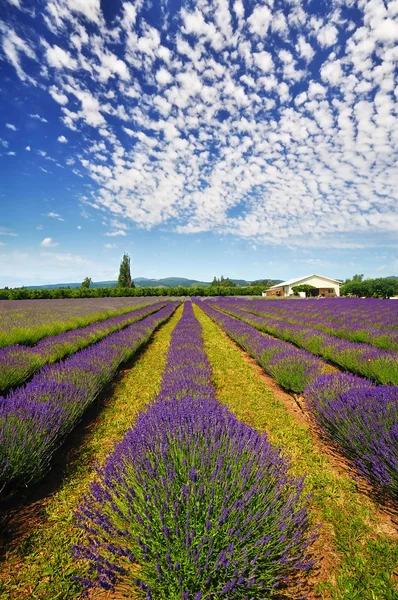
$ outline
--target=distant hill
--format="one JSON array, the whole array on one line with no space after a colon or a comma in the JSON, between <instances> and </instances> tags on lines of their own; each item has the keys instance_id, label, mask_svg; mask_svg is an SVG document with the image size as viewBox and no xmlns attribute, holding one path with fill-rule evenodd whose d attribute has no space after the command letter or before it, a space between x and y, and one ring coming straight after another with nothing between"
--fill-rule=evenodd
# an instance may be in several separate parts
<instances>
[{"instance_id":1,"label":"distant hill","mask_svg":"<svg viewBox=\"0 0 398 600\"><path fill-rule=\"evenodd\" d=\"M143 277L134 278L134 280L136 287L167 287L169 288L181 286L186 287L191 287L195 286L206 287L210 286L210 282L205 282L197 280L177 277L172 277L157 279L151 279ZM266 279L262 280L257 280L254 282L250 282L246 280L238 279L231 279L237 286L257 285L261 285L265 287L269 287L283 280L270 280ZM81 282L79 283L65 283L31 286L25 286L29 289L43 289L70 288L78 288L81 286ZM101 281L91 283L91 288L111 287L115 287L118 281Z\"/></svg>"},{"instance_id":2,"label":"distant hill","mask_svg":"<svg viewBox=\"0 0 398 600\"><path fill-rule=\"evenodd\" d=\"M211 284L208 282L204 282L192 279L183 278L177 277L171 277L159 279L151 279L140 277L133 279L137 287L176 287L180 286L187 287L198 286L205 287Z\"/></svg>"}]
</instances>

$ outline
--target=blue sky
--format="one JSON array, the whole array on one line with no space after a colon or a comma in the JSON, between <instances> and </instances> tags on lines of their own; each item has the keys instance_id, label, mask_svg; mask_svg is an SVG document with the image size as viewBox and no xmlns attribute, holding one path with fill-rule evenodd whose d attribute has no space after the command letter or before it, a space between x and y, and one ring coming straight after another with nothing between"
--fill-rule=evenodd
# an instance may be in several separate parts
<instances>
[{"instance_id":1,"label":"blue sky","mask_svg":"<svg viewBox=\"0 0 398 600\"><path fill-rule=\"evenodd\" d=\"M212 0L181 1L65 0L0 0L0 286L78 281L88 275L95 281L115 278L123 251L131 253L133 276L159 277L182 276L207 280L220 274L237 278L287 278L315 272L338 278L362 271L367 277L398 274L398 121L397 116L398 0Z\"/></svg>"}]
</instances>

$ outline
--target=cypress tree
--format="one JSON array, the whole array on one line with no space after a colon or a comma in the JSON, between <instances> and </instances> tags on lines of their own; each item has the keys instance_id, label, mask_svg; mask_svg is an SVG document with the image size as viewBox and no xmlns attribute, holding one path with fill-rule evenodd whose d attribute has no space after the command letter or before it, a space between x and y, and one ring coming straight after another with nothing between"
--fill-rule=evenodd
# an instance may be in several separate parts
<instances>
[{"instance_id":1,"label":"cypress tree","mask_svg":"<svg viewBox=\"0 0 398 600\"><path fill-rule=\"evenodd\" d=\"M126 253L124 253L120 266L117 286L127 288L134 288L135 286L134 282L132 281L130 269L130 256Z\"/></svg>"}]
</instances>

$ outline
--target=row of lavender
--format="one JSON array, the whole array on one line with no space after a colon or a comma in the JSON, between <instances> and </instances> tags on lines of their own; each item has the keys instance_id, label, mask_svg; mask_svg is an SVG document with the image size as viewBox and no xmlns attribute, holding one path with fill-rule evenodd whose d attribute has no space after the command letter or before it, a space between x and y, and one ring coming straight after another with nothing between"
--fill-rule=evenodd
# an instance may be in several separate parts
<instances>
[{"instance_id":1,"label":"row of lavender","mask_svg":"<svg viewBox=\"0 0 398 600\"><path fill-rule=\"evenodd\" d=\"M196 600L217 597L240 599L267 597L289 573L309 568L308 547L312 540L308 518L308 503L303 494L303 481L289 476L287 462L265 437L240 421L217 401L211 381L211 368L204 351L201 328L194 316L191 303L186 303L183 315L173 332L161 389L155 401L140 417L98 472L98 477L77 511L77 519L86 539L75 549L76 557L90 561L87 577L81 580L86 589L96 587L111 589L117 584L134 596L134 586L140 586L148 600L154 598Z\"/></svg>"},{"instance_id":2,"label":"row of lavender","mask_svg":"<svg viewBox=\"0 0 398 600\"><path fill-rule=\"evenodd\" d=\"M119 365L130 358L149 338L157 326L169 318L179 303L174 302L142 320L118 332L111 334L101 341L76 353L71 357L54 365L47 365L26 385L11 392L8 396L0 398L0 488L10 494L17 489L41 478L48 468L54 452L82 416L84 412L114 375Z\"/></svg>"},{"instance_id":3,"label":"row of lavender","mask_svg":"<svg viewBox=\"0 0 398 600\"><path fill-rule=\"evenodd\" d=\"M383 349L398 349L398 303L377 299L334 299L296 301L248 300L241 303L249 311L269 318L311 327L337 337L360 343L365 342Z\"/></svg>"},{"instance_id":4,"label":"row of lavender","mask_svg":"<svg viewBox=\"0 0 398 600\"><path fill-rule=\"evenodd\" d=\"M86 326L96 321L104 320L125 313L153 302L153 298L116 298L95 298L36 300L13 301L9 300L0 300L0 348L13 344L23 344L32 345L44 337L51 335L57 335L71 329ZM162 298L156 298L157 302Z\"/></svg>"},{"instance_id":5,"label":"row of lavender","mask_svg":"<svg viewBox=\"0 0 398 600\"><path fill-rule=\"evenodd\" d=\"M389 384L398 385L398 352L382 350L365 343L358 343L342 340L313 328L256 315L251 312L250 304L246 301L228 298L219 298L208 301L211 305L243 320L261 331L268 333L304 348L310 352L351 372L368 378L380 384Z\"/></svg>"},{"instance_id":6,"label":"row of lavender","mask_svg":"<svg viewBox=\"0 0 398 600\"><path fill-rule=\"evenodd\" d=\"M303 392L309 407L321 430L332 442L337 442L363 475L370 481L394 496L398 497L398 387L389 385L375 386L371 381L345 373L325 373L325 363L303 350L297 349L290 344L263 334L250 325L217 310L203 302L195 300L202 310L226 331L225 332L255 358L259 364L285 388L290 391Z\"/></svg>"},{"instance_id":7,"label":"row of lavender","mask_svg":"<svg viewBox=\"0 0 398 600\"><path fill-rule=\"evenodd\" d=\"M46 337L39 341L37 345L32 347L15 345L0 349L0 393L6 392L9 388L22 383L46 364L51 364L74 353L135 322L164 307L167 302L158 302L106 320L93 323L85 327L70 330L58 335Z\"/></svg>"}]
</instances>

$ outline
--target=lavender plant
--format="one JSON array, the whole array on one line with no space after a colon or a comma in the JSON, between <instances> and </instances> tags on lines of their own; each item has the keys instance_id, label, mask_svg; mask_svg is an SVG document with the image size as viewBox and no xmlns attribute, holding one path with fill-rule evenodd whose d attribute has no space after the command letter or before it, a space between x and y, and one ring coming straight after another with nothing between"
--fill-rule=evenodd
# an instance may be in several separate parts
<instances>
[{"instance_id":1,"label":"lavender plant","mask_svg":"<svg viewBox=\"0 0 398 600\"><path fill-rule=\"evenodd\" d=\"M289 301L258 300L230 299L226 300L238 307L268 319L275 319L293 324L308 326L334 336L356 342L364 342L386 350L398 350L398 307L397 303L376 299L361 299L333 298L320 301L308 298L305 302Z\"/></svg>"},{"instance_id":2,"label":"lavender plant","mask_svg":"<svg viewBox=\"0 0 398 600\"><path fill-rule=\"evenodd\" d=\"M247 311L245 307L250 306L248 301L224 298L218 298L209 302L212 306L240 319L262 331L283 339L322 357L326 360L354 373L359 374L371 379L380 384L398 384L398 352L382 350L365 343L357 343L337 338L310 327L275 319L266 318Z\"/></svg>"},{"instance_id":3,"label":"lavender plant","mask_svg":"<svg viewBox=\"0 0 398 600\"><path fill-rule=\"evenodd\" d=\"M179 302L174 302L142 320L118 332L111 334L99 342L54 365L47 365L25 386L13 391L6 397L0 397L0 490L5 488L5 492L11 493L17 489L41 478L48 468L54 452L104 386L114 375L119 365L133 355L148 339L156 327L170 317Z\"/></svg>"},{"instance_id":4,"label":"lavender plant","mask_svg":"<svg viewBox=\"0 0 398 600\"><path fill-rule=\"evenodd\" d=\"M74 329L55 336L48 336L39 341L37 345L33 347L16 345L0 349L0 393L4 393L11 387L22 383L46 364L50 364L62 359L102 339L108 335L125 327L143 318L165 306L167 302L158 302L132 311L128 313L114 317L83 327Z\"/></svg>"},{"instance_id":5,"label":"lavender plant","mask_svg":"<svg viewBox=\"0 0 398 600\"><path fill-rule=\"evenodd\" d=\"M330 368L325 362L305 351L296 348L290 344L261 333L249 324L213 308L209 304L196 299L195 301L205 313L209 316L225 330L229 336L250 353L265 370L277 380L279 384L287 390L301 393L311 381L318 378L320 374L327 372Z\"/></svg>"},{"instance_id":6,"label":"lavender plant","mask_svg":"<svg viewBox=\"0 0 398 600\"><path fill-rule=\"evenodd\" d=\"M398 388L394 386L373 386L363 379L340 375L327 375L320 378L306 389L304 393L311 410L323 432L331 439L340 445L347 456L353 461L357 468L367 479L392 495L398 498Z\"/></svg>"},{"instance_id":7,"label":"lavender plant","mask_svg":"<svg viewBox=\"0 0 398 600\"><path fill-rule=\"evenodd\" d=\"M271 597L279 584L291 574L310 568L308 548L313 539L309 523L308 502L303 493L303 480L291 477L288 472L289 464L263 435L241 422L216 400L211 380L211 369L204 352L200 326L189 303L185 305L184 314L173 333L161 390L155 402L140 417L98 472L98 480L93 483L77 512L77 521L84 533L85 542L74 548L75 556L90 561L89 573L82 581L87 589L96 586L111 590L117 583L131 593L139 587L146 599L195 600L217 597L237 599Z\"/></svg>"},{"instance_id":8,"label":"lavender plant","mask_svg":"<svg viewBox=\"0 0 398 600\"><path fill-rule=\"evenodd\" d=\"M129 312L135 308L142 307L156 301L160 298L108 297L106 298L93 298L37 300L0 300L0 348L10 345L21 344L31 345L46 336L58 335L69 330L86 326L94 322L103 320Z\"/></svg>"},{"instance_id":9,"label":"lavender plant","mask_svg":"<svg viewBox=\"0 0 398 600\"><path fill-rule=\"evenodd\" d=\"M267 372L278 381L279 384L286 390L297 393L301 393L308 384L317 379L320 375L328 370L328 365L323 364L306 353L298 352L293 348L277 354L267 362L266 367Z\"/></svg>"},{"instance_id":10,"label":"lavender plant","mask_svg":"<svg viewBox=\"0 0 398 600\"><path fill-rule=\"evenodd\" d=\"M312 356L295 349L288 343L273 339L261 334L253 327L213 308L205 303L197 301L200 307L234 339L256 358L256 360L288 390L304 392L307 404L323 433L338 444L355 465L370 481L394 496L398 496L398 386L377 386L370 380L346 373L325 373L325 363L311 363ZM275 348L274 343L279 345L278 352L274 352ZM350 343L340 339L339 344ZM281 343L286 350L281 350ZM373 347L374 353L379 351Z\"/></svg>"}]
</instances>

